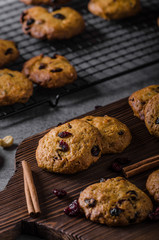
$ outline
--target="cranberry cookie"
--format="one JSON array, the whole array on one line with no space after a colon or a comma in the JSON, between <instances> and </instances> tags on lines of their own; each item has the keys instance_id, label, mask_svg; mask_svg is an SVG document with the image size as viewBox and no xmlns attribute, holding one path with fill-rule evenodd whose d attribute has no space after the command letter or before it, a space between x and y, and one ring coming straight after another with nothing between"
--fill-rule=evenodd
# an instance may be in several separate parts
<instances>
[{"instance_id":1,"label":"cranberry cookie","mask_svg":"<svg viewBox=\"0 0 159 240\"><path fill-rule=\"evenodd\" d=\"M47 56L42 55L34 57L25 63L22 72L32 81L42 86L43 87L50 88L54 88L61 87L67 84L71 83L77 79L77 74L75 69L69 62L65 57L55 54L52 58Z\"/></svg>"},{"instance_id":2,"label":"cranberry cookie","mask_svg":"<svg viewBox=\"0 0 159 240\"><path fill-rule=\"evenodd\" d=\"M147 218L148 214L152 211L153 207L152 203L148 196L134 185L125 179L121 177L117 177L115 178L109 179L104 182L94 184L87 187L80 195L79 200L79 204L81 208L84 212L86 217L92 221L102 223L100 224L105 224L109 226L123 226L135 223L141 222Z\"/></svg>"},{"instance_id":3,"label":"cranberry cookie","mask_svg":"<svg viewBox=\"0 0 159 240\"><path fill-rule=\"evenodd\" d=\"M84 29L85 25L84 21L82 17L78 12L73 9L69 7L63 7L57 10L50 12L46 9L42 7L34 7L24 11L21 16L21 21L23 30L25 34L28 34L35 38L41 39L45 39L45 38L49 40L58 39L69 39L76 35L80 34Z\"/></svg>"},{"instance_id":4,"label":"cranberry cookie","mask_svg":"<svg viewBox=\"0 0 159 240\"><path fill-rule=\"evenodd\" d=\"M81 120L75 120L64 124L53 129L42 138L39 142L36 152L36 157L38 166L51 172L54 172L67 174L71 174L87 169L91 164L96 162L100 158L101 154L102 145L101 144L102 140L99 131L94 127L88 123Z\"/></svg>"},{"instance_id":5,"label":"cranberry cookie","mask_svg":"<svg viewBox=\"0 0 159 240\"><path fill-rule=\"evenodd\" d=\"M147 128L150 133L151 134L157 137L159 137L159 92L158 94L152 97L148 102L145 107L144 111L145 119L145 123Z\"/></svg>"},{"instance_id":6,"label":"cranberry cookie","mask_svg":"<svg viewBox=\"0 0 159 240\"><path fill-rule=\"evenodd\" d=\"M18 102L20 103L24 103L28 101L33 92L33 86L32 82L28 79L21 73L17 71L12 71L8 69L2 69L4 70L0 70L0 106L10 105Z\"/></svg>"},{"instance_id":7,"label":"cranberry cookie","mask_svg":"<svg viewBox=\"0 0 159 240\"><path fill-rule=\"evenodd\" d=\"M88 122L92 125L98 129L102 136L102 152L103 154L112 153L119 153L123 151L130 143L132 138L131 134L127 126L121 122L114 118L106 115L107 116L101 117L87 116L81 119Z\"/></svg>"},{"instance_id":8,"label":"cranberry cookie","mask_svg":"<svg viewBox=\"0 0 159 240\"><path fill-rule=\"evenodd\" d=\"M14 61L18 58L19 54L19 52L14 42L12 41L0 39L0 68L1 68L6 65Z\"/></svg>"},{"instance_id":9,"label":"cranberry cookie","mask_svg":"<svg viewBox=\"0 0 159 240\"><path fill-rule=\"evenodd\" d=\"M130 106L131 107L133 111L135 116L136 116L142 120L144 120L144 109L148 101L155 95L159 93L159 85L151 85L135 92L130 96L128 101Z\"/></svg>"},{"instance_id":10,"label":"cranberry cookie","mask_svg":"<svg viewBox=\"0 0 159 240\"><path fill-rule=\"evenodd\" d=\"M99 16L107 20L116 19L120 19L125 18L136 15L141 9L140 2L139 0L90 0L88 7L89 11L95 15Z\"/></svg>"},{"instance_id":11,"label":"cranberry cookie","mask_svg":"<svg viewBox=\"0 0 159 240\"><path fill-rule=\"evenodd\" d=\"M71 0L19 0L22 2L28 5L48 5L55 6L59 4L64 4L70 1Z\"/></svg>"},{"instance_id":12,"label":"cranberry cookie","mask_svg":"<svg viewBox=\"0 0 159 240\"><path fill-rule=\"evenodd\" d=\"M146 187L150 194L150 195L154 197L155 201L159 202L159 170L155 170L157 171L152 172L149 176L146 183Z\"/></svg>"}]
</instances>

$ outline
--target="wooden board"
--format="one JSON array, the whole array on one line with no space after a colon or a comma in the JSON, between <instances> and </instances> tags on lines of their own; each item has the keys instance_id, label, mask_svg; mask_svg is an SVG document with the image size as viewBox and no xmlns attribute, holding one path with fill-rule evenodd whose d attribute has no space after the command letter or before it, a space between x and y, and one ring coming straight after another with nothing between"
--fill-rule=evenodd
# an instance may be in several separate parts
<instances>
[{"instance_id":1,"label":"wooden board","mask_svg":"<svg viewBox=\"0 0 159 240\"><path fill-rule=\"evenodd\" d=\"M78 198L80 191L91 184L99 181L101 177L107 178L117 176L117 174L112 172L110 166L113 160L118 157L128 157L132 163L136 162L159 153L159 140L149 134L143 123L135 117L127 103L127 98L119 101L86 114L85 115L97 115L102 116L106 114L117 118L127 125L131 130L133 138L131 145L130 145L123 154L107 155L103 156L97 163L89 168L89 169L77 174L68 176L67 175L53 174L44 171L37 167L35 156L35 152L39 139L50 130L48 130L26 139L19 146L16 155L16 170L14 175L9 182L5 190L0 193L0 240L6 240L15 239L22 232L35 235L49 239L62 239L103 240L107 239L114 240L120 239L124 240L128 239L147 240L151 239L155 240L159 239L159 222L154 222L146 221L143 223L121 228L112 228L91 222L83 217L69 217L64 214L63 209L74 199ZM26 160L31 164L40 202L42 213L41 217L37 219L33 219L28 216L23 187L23 179L21 163L22 160ZM149 173L147 172L132 178L130 180L143 190L145 190L145 182ZM60 200L51 193L54 188L62 188L68 192L68 196L65 198Z\"/></svg>"}]
</instances>

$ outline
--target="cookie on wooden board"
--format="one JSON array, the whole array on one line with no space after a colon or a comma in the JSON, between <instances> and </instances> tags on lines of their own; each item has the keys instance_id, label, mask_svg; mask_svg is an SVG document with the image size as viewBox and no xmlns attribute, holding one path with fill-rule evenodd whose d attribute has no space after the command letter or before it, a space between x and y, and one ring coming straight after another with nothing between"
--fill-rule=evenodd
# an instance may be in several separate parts
<instances>
[{"instance_id":1,"label":"cookie on wooden board","mask_svg":"<svg viewBox=\"0 0 159 240\"><path fill-rule=\"evenodd\" d=\"M152 211L153 207L152 203L149 197L142 191L133 184L121 177L118 177L109 179L104 182L94 184L89 186L81 192L79 199L79 204L85 215L89 219L94 222L96 222L110 226L125 226L127 225L141 222L147 218L148 214Z\"/></svg>"},{"instance_id":2,"label":"cookie on wooden board","mask_svg":"<svg viewBox=\"0 0 159 240\"><path fill-rule=\"evenodd\" d=\"M146 183L146 187L149 192L152 197L153 195L154 200L158 202L159 204L159 169L155 171L150 174L148 178Z\"/></svg>"}]
</instances>

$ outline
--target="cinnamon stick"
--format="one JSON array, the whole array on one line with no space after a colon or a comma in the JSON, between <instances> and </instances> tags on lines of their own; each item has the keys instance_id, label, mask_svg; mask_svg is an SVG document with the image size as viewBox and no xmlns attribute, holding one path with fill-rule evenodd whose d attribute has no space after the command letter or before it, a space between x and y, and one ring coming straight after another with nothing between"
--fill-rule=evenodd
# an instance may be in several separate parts
<instances>
[{"instance_id":1,"label":"cinnamon stick","mask_svg":"<svg viewBox=\"0 0 159 240\"><path fill-rule=\"evenodd\" d=\"M126 177L128 178L136 175L140 173L144 172L148 170L156 167L159 166L159 155L156 155L156 156L145 159L139 162L123 168L123 172Z\"/></svg>"},{"instance_id":2,"label":"cinnamon stick","mask_svg":"<svg viewBox=\"0 0 159 240\"><path fill-rule=\"evenodd\" d=\"M22 161L23 172L24 182L24 187L26 200L28 212L31 217L35 217L39 216L41 212L39 202L37 192L34 183L30 166L26 161Z\"/></svg>"}]
</instances>

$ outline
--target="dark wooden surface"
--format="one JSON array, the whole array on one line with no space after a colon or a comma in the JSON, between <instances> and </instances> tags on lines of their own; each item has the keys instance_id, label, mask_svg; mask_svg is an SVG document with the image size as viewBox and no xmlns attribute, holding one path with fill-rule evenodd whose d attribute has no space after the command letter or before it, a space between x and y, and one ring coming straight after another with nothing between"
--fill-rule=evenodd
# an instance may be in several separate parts
<instances>
[{"instance_id":1,"label":"dark wooden surface","mask_svg":"<svg viewBox=\"0 0 159 240\"><path fill-rule=\"evenodd\" d=\"M35 151L39 140L48 130L26 139L18 147L16 155L16 170L14 175L9 182L5 190L0 193L0 240L6 240L15 239L22 232L43 237L46 239L61 239L106 240L104 239L115 240L119 239L126 240L136 239L139 240L159 240L159 222L154 222L146 221L140 224L130 226L121 228L112 228L94 223L82 217L68 217L63 213L63 209L74 199L78 198L80 191L91 184L99 181L101 177L108 178L118 176L110 168L111 162L118 157L127 157L134 163L159 153L159 141L157 138L150 136L143 123L135 117L127 103L127 98L119 101L86 114L87 116L89 114L102 116L106 114L117 118L127 125L130 128L133 138L131 145L121 154L109 155L104 156L94 165L89 168L89 169L77 174L66 176L68 175L51 174L37 167L35 156ZM25 199L23 185L23 179L21 161L23 160L28 161L31 165L40 203L42 214L38 219L32 219L28 216ZM134 183L140 188L145 191L145 183L149 172L147 172L129 179L129 180ZM68 192L68 196L65 198L60 200L51 193L53 188L62 188Z\"/></svg>"}]
</instances>

